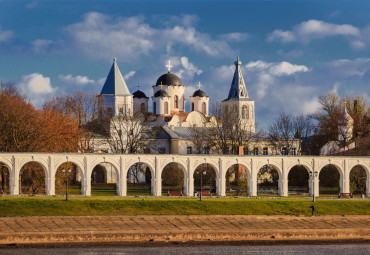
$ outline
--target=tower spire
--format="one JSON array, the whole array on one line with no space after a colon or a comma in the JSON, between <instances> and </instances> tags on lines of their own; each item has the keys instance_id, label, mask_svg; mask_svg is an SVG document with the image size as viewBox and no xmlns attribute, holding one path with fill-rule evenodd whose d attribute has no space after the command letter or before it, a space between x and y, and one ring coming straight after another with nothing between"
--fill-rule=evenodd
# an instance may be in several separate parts
<instances>
[{"instance_id":1,"label":"tower spire","mask_svg":"<svg viewBox=\"0 0 370 255\"><path fill-rule=\"evenodd\" d=\"M236 99L244 98L248 99L248 93L245 84L241 69L241 65L242 63L239 59L239 52L237 52L237 58L235 62L234 61L235 69L235 70L231 86L229 92L228 98L225 100Z\"/></svg>"}]
</instances>

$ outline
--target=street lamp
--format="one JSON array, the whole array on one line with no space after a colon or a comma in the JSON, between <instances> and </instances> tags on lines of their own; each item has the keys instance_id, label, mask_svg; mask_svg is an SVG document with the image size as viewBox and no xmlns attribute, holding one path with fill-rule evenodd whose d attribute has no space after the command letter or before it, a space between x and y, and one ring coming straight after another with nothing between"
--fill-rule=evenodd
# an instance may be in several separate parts
<instances>
[{"instance_id":1,"label":"street lamp","mask_svg":"<svg viewBox=\"0 0 370 255\"><path fill-rule=\"evenodd\" d=\"M69 177L71 173L71 168L65 169L66 168L62 168L62 172L65 174L66 180L66 201L68 201L68 191Z\"/></svg>"},{"instance_id":2,"label":"street lamp","mask_svg":"<svg viewBox=\"0 0 370 255\"><path fill-rule=\"evenodd\" d=\"M204 170L204 171L200 173L201 177L201 182L200 197L200 201L202 201L202 185L203 187L202 182L202 176L205 175L206 175L206 170Z\"/></svg>"},{"instance_id":3,"label":"street lamp","mask_svg":"<svg viewBox=\"0 0 370 255\"><path fill-rule=\"evenodd\" d=\"M314 171L310 171L311 176L313 179L312 195L313 199L312 202L315 202L315 181L318 175L318 171L312 172Z\"/></svg>"}]
</instances>

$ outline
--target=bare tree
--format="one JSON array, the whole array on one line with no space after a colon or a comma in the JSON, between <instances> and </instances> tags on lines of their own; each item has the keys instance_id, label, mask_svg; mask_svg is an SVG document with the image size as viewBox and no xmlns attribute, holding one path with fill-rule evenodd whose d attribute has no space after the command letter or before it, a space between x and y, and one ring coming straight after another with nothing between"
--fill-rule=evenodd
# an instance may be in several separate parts
<instances>
[{"instance_id":1,"label":"bare tree","mask_svg":"<svg viewBox=\"0 0 370 255\"><path fill-rule=\"evenodd\" d=\"M295 148L295 153L300 154L301 150L300 142L300 138L309 136L312 130L311 118L307 116L302 115L294 116L283 112L269 125L268 132L268 140L275 150L275 154L283 154L288 155L292 154L292 149Z\"/></svg>"}]
</instances>

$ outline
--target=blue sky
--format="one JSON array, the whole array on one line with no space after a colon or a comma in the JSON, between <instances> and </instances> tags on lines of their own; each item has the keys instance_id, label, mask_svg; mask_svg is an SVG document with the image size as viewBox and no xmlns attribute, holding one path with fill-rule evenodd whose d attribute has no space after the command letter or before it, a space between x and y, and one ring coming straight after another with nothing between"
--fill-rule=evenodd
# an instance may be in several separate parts
<instances>
[{"instance_id":1,"label":"blue sky","mask_svg":"<svg viewBox=\"0 0 370 255\"><path fill-rule=\"evenodd\" d=\"M68 94L77 89L88 91L100 91L115 56L131 92L135 92L138 81L147 96L152 96L151 87L160 75L166 72L165 64L170 58L174 71L187 87L186 94L190 96L200 81L203 85L202 89L211 97L211 103L226 98L232 78L236 52L240 52L243 72L250 98L255 99L257 124L264 128L282 111L296 114L300 112L311 113L318 109L317 97L331 91L343 96L347 94L362 95L370 102L370 1L173 1L0 1L0 80L11 81L39 108L44 100L55 96Z\"/></svg>"}]
</instances>

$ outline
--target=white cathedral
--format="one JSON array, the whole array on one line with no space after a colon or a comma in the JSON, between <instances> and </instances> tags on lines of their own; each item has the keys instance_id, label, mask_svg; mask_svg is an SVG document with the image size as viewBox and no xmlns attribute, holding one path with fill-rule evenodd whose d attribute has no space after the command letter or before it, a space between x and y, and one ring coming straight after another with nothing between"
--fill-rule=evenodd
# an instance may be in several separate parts
<instances>
[{"instance_id":1,"label":"white cathedral","mask_svg":"<svg viewBox=\"0 0 370 255\"><path fill-rule=\"evenodd\" d=\"M153 95L150 100L143 91L138 90L131 94L117 64L115 58L113 64L99 96L103 103L100 107L112 117L127 114L131 115L138 111L148 112L149 104L152 104L151 121L150 125L154 127L161 127L162 131L156 138L156 149L151 153L162 153L185 154L192 152L189 128L194 127L209 127L214 119L209 113L209 107L210 99L204 91L199 88L203 85L198 84L199 89L194 92L190 99L190 112L186 112L185 86L176 74L171 72L171 66L170 61L167 66L168 72L160 76L153 87ZM235 63L235 70L227 98L221 102L222 106L228 107L235 112L238 111L239 115L249 128L251 132L255 132L255 127L254 100L250 99L245 84L241 69L241 62L238 57Z\"/></svg>"}]
</instances>

